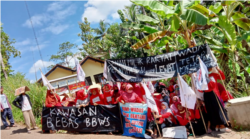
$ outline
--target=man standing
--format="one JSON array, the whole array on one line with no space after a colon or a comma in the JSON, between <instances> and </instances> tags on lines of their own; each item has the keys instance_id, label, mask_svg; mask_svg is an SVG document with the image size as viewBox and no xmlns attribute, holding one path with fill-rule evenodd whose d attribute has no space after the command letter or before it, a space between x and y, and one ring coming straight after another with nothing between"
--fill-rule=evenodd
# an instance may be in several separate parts
<instances>
[{"instance_id":1,"label":"man standing","mask_svg":"<svg viewBox=\"0 0 250 139\"><path fill-rule=\"evenodd\" d=\"M31 130L30 121L31 121L33 128L33 129L37 129L38 127L36 125L34 116L32 110L32 104L31 104L29 95L24 92L23 93L16 97L17 98L13 101L13 105L22 110L22 111L24 118L27 129L27 132L30 133L31 133L30 130Z\"/></svg>"},{"instance_id":2,"label":"man standing","mask_svg":"<svg viewBox=\"0 0 250 139\"><path fill-rule=\"evenodd\" d=\"M1 85L1 101L0 103L1 107L0 105L1 109L1 118L4 125L5 129L10 129L10 127L16 127L16 125L14 123L13 114L12 116L11 106L6 95L4 94L3 93L3 88ZM7 117L9 120L10 124L10 126L6 120Z\"/></svg>"}]
</instances>

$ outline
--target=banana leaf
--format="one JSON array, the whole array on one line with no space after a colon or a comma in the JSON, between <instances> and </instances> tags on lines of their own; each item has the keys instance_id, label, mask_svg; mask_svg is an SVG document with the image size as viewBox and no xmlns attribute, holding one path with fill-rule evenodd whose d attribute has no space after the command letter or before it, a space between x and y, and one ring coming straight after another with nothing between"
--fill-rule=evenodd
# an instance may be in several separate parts
<instances>
[{"instance_id":1,"label":"banana leaf","mask_svg":"<svg viewBox=\"0 0 250 139\"><path fill-rule=\"evenodd\" d=\"M152 25L158 24L159 22L159 21L149 16L141 14L137 14L136 16L138 20L144 22L148 23Z\"/></svg>"},{"instance_id":2,"label":"banana leaf","mask_svg":"<svg viewBox=\"0 0 250 139\"><path fill-rule=\"evenodd\" d=\"M173 15L174 11L173 7L164 5L163 3L153 0L141 1L143 0L129 0L133 3L137 5L142 6L151 11L156 13L162 17L165 18L169 18Z\"/></svg>"}]
</instances>

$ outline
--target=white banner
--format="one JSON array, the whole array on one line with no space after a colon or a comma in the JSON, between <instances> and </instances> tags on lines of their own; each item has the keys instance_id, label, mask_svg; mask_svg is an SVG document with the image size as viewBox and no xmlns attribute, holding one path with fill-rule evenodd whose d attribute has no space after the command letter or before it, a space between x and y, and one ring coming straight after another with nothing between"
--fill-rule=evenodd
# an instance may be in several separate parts
<instances>
[{"instance_id":1,"label":"white banner","mask_svg":"<svg viewBox=\"0 0 250 139\"><path fill-rule=\"evenodd\" d=\"M74 58L75 60L76 69L77 73L77 77L80 82L85 81L85 74L80 64L79 63L79 62L76 57Z\"/></svg>"},{"instance_id":2,"label":"white banner","mask_svg":"<svg viewBox=\"0 0 250 139\"><path fill-rule=\"evenodd\" d=\"M47 86L47 89L50 90L55 88L49 83L49 82L42 72L41 71L41 76L43 83L44 86Z\"/></svg>"},{"instance_id":3,"label":"white banner","mask_svg":"<svg viewBox=\"0 0 250 139\"><path fill-rule=\"evenodd\" d=\"M180 138L185 139L187 138L187 134L185 126L178 126L176 127L172 127L164 128L162 129L163 137L172 138Z\"/></svg>"},{"instance_id":4,"label":"white banner","mask_svg":"<svg viewBox=\"0 0 250 139\"><path fill-rule=\"evenodd\" d=\"M178 83L180 90L180 94L181 102L182 106L190 109L194 109L196 101L196 96L193 90L189 86L183 79L179 74L178 76Z\"/></svg>"},{"instance_id":5,"label":"white banner","mask_svg":"<svg viewBox=\"0 0 250 139\"><path fill-rule=\"evenodd\" d=\"M195 81L196 87L198 90L208 90L208 84L207 80L208 76L208 70L206 66L200 58L199 60L200 68L197 72L197 77Z\"/></svg>"},{"instance_id":6,"label":"white banner","mask_svg":"<svg viewBox=\"0 0 250 139\"><path fill-rule=\"evenodd\" d=\"M150 109L151 107L151 110L158 113L159 115L159 112L155 101L151 93L145 83L141 83L145 91L147 101L147 105Z\"/></svg>"}]
</instances>

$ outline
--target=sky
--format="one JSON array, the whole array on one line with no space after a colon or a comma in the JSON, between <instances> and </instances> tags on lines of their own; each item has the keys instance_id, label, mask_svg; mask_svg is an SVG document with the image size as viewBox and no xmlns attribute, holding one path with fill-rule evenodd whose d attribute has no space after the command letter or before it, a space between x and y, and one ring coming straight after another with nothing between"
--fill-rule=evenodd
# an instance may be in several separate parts
<instances>
[{"instance_id":1,"label":"sky","mask_svg":"<svg viewBox=\"0 0 250 139\"><path fill-rule=\"evenodd\" d=\"M30 14L42 56L41 58L32 29L29 18L25 3L24 1L1 1L1 21L4 32L8 34L11 39L15 39L16 43L12 45L21 52L21 57L11 58L9 62L11 65L15 73L18 72L25 73L25 77L32 82L36 81L35 74L36 72L38 80L41 76L39 69L40 67L44 74L48 72L47 67L55 64L60 61L49 61L51 54L56 54L59 49L59 44L69 41L70 42L78 45L78 47L82 47L82 40L77 35L81 31L78 25L78 23L83 21L84 17L88 17L87 18L93 28L97 28L100 20L104 20L110 23L121 22L118 13L117 15L117 10L125 8L123 7L132 3L128 0L90 0L86 1L26 1ZM73 51L75 53L79 51L76 47ZM72 58L71 65L73 66L74 63Z\"/></svg>"}]
</instances>

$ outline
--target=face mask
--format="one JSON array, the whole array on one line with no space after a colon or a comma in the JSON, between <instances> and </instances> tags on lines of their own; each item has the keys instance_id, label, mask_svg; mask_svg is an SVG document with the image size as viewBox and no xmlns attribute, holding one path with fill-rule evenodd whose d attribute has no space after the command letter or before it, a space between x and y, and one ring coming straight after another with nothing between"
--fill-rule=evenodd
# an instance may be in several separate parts
<instances>
[{"instance_id":1,"label":"face mask","mask_svg":"<svg viewBox=\"0 0 250 139\"><path fill-rule=\"evenodd\" d=\"M117 91L119 90L114 90L115 93L119 92Z\"/></svg>"},{"instance_id":2,"label":"face mask","mask_svg":"<svg viewBox=\"0 0 250 139\"><path fill-rule=\"evenodd\" d=\"M163 99L160 99L160 101L163 101Z\"/></svg>"},{"instance_id":3,"label":"face mask","mask_svg":"<svg viewBox=\"0 0 250 139\"><path fill-rule=\"evenodd\" d=\"M132 93L134 91L132 90L128 90L127 93Z\"/></svg>"},{"instance_id":4,"label":"face mask","mask_svg":"<svg viewBox=\"0 0 250 139\"><path fill-rule=\"evenodd\" d=\"M213 72L208 72L208 74L211 74Z\"/></svg>"}]
</instances>

